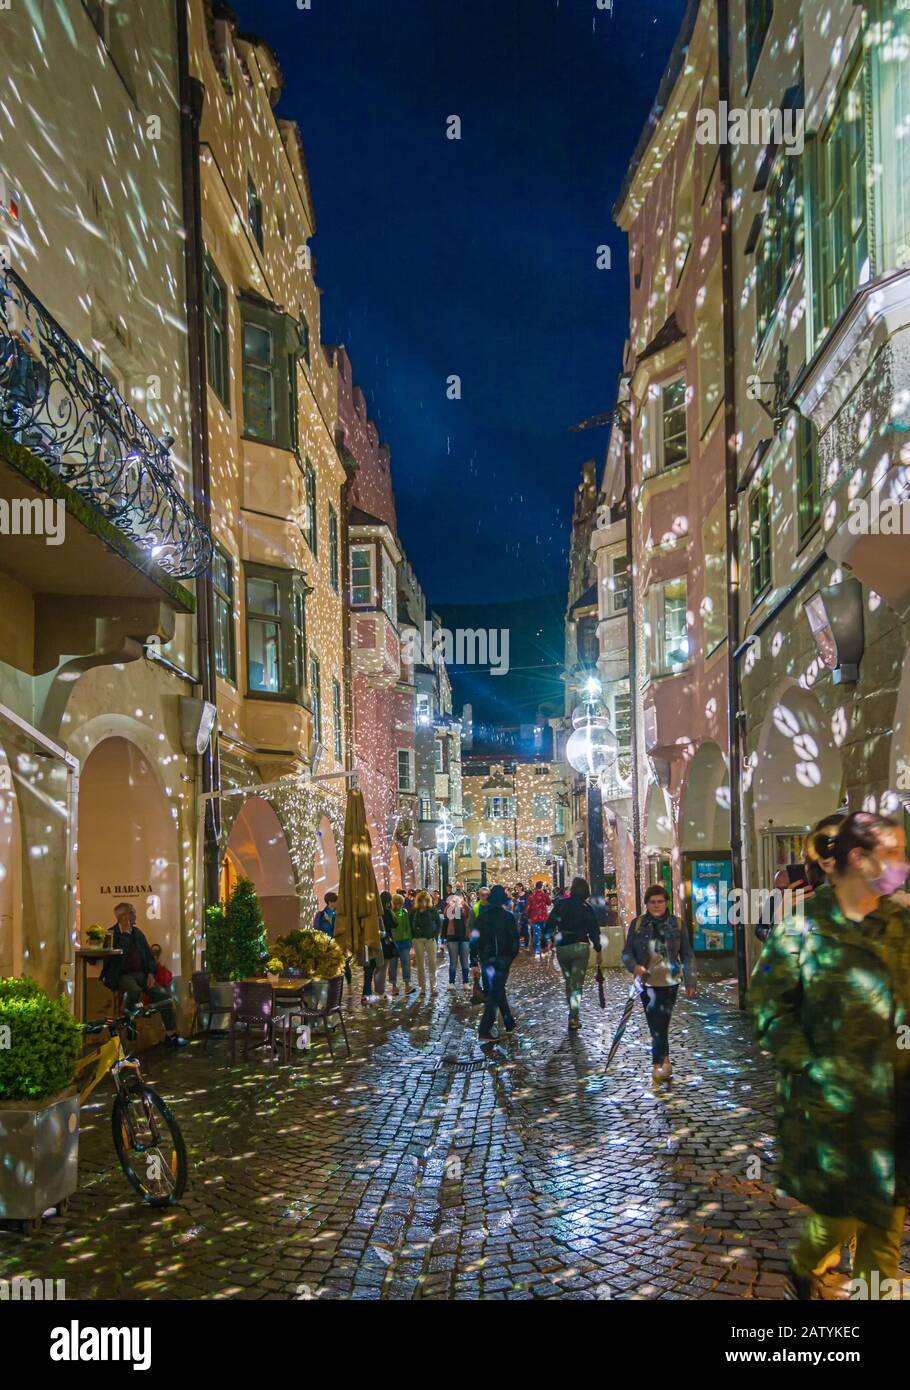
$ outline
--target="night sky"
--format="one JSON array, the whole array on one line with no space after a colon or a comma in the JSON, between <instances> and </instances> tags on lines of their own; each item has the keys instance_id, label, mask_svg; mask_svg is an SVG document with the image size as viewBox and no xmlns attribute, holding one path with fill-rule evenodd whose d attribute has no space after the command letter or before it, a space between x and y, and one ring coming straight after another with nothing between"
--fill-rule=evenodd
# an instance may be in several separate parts
<instances>
[{"instance_id":1,"label":"night sky","mask_svg":"<svg viewBox=\"0 0 910 1390\"><path fill-rule=\"evenodd\" d=\"M318 227L313 248L321 290L323 341L345 344L381 435L390 446L400 528L406 551L433 604L519 598L565 590L571 505L581 463L594 453L603 460L605 431L571 436L568 426L612 406L627 323L626 240L611 221L612 207L653 100L685 8L685 0L614 0L613 17L591 0L315 0L307 11L290 0L235 4L242 28L263 35L275 50L287 82L278 113L299 121L308 160ZM461 376L462 400L447 400L446 381L452 373ZM596 248L611 247L612 270L596 269ZM445 138L450 115L462 118L461 141Z\"/></svg>"}]
</instances>

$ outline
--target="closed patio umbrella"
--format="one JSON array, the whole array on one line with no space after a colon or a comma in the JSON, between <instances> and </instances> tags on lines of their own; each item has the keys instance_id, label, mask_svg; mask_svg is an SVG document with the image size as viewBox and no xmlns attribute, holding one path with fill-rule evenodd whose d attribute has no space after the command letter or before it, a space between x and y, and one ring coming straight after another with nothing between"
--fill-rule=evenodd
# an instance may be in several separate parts
<instances>
[{"instance_id":1,"label":"closed patio umbrella","mask_svg":"<svg viewBox=\"0 0 910 1390\"><path fill-rule=\"evenodd\" d=\"M379 925L380 913L379 892L372 861L372 848L362 792L353 787L348 794L346 809L343 852L336 910L335 940L359 962L380 956Z\"/></svg>"}]
</instances>

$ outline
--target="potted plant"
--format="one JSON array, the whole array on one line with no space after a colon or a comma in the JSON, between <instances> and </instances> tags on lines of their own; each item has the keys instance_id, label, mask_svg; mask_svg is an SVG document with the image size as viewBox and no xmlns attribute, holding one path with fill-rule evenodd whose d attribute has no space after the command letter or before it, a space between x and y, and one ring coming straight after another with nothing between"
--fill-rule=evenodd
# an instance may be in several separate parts
<instances>
[{"instance_id":1,"label":"potted plant","mask_svg":"<svg viewBox=\"0 0 910 1390\"><path fill-rule=\"evenodd\" d=\"M212 993L214 1011L230 1009L233 997L233 982L258 975L268 954L264 922L257 894L250 880L241 879L235 886L227 903L207 909L206 954L206 967L213 980Z\"/></svg>"},{"instance_id":2,"label":"potted plant","mask_svg":"<svg viewBox=\"0 0 910 1390\"><path fill-rule=\"evenodd\" d=\"M79 1098L73 1083L75 1063L81 1048L81 1029L62 1000L52 1000L35 981L25 978L0 979L0 1214L0 1218L20 1220L29 1231L39 1228L43 1213L53 1206L62 1211L78 1182L78 1144Z\"/></svg>"},{"instance_id":3,"label":"potted plant","mask_svg":"<svg viewBox=\"0 0 910 1390\"><path fill-rule=\"evenodd\" d=\"M108 934L106 930L98 924L93 924L88 926L85 932L85 938L87 946L92 947L99 948L103 947Z\"/></svg>"},{"instance_id":4,"label":"potted plant","mask_svg":"<svg viewBox=\"0 0 910 1390\"><path fill-rule=\"evenodd\" d=\"M284 967L283 962L280 958L273 956L266 962L267 979L271 982L276 982L281 976Z\"/></svg>"},{"instance_id":5,"label":"potted plant","mask_svg":"<svg viewBox=\"0 0 910 1390\"><path fill-rule=\"evenodd\" d=\"M288 973L298 974L308 981L303 993L312 1007L319 1007L325 995L326 987L324 983L342 973L345 957L343 949L333 938L322 932L309 928L301 928L278 938L273 947L274 954L281 960Z\"/></svg>"}]
</instances>

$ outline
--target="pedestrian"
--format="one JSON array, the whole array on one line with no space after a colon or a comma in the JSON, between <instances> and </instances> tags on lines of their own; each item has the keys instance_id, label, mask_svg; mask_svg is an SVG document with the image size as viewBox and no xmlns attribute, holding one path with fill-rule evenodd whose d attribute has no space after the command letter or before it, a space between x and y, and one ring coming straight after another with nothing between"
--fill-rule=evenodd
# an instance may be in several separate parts
<instances>
[{"instance_id":1,"label":"pedestrian","mask_svg":"<svg viewBox=\"0 0 910 1390\"><path fill-rule=\"evenodd\" d=\"M397 924L392 905L392 895L387 889L380 893L380 958L376 965L373 987L376 998L384 998L386 994L386 980L390 984L397 984L397 975L399 959L398 950L394 940L394 932Z\"/></svg>"},{"instance_id":2,"label":"pedestrian","mask_svg":"<svg viewBox=\"0 0 910 1390\"><path fill-rule=\"evenodd\" d=\"M397 997L399 993L397 979L398 965L400 962L404 995L415 993L417 988L411 984L411 956L412 942L410 917L404 905L406 899L398 892L391 897L391 911L394 922L392 930L392 938L397 958L390 961L389 973L393 997Z\"/></svg>"},{"instance_id":3,"label":"pedestrian","mask_svg":"<svg viewBox=\"0 0 910 1390\"><path fill-rule=\"evenodd\" d=\"M430 894L424 890L416 894L414 911L411 915L411 931L418 978L418 987L422 992L428 983L431 995L436 994L436 975L437 965L436 954L440 925L438 911L434 908Z\"/></svg>"},{"instance_id":4,"label":"pedestrian","mask_svg":"<svg viewBox=\"0 0 910 1390\"><path fill-rule=\"evenodd\" d=\"M530 941L530 932L526 912L527 897L522 883L518 882L515 886L513 894L513 909L518 923L520 943L525 949L529 949Z\"/></svg>"},{"instance_id":5,"label":"pedestrian","mask_svg":"<svg viewBox=\"0 0 910 1390\"><path fill-rule=\"evenodd\" d=\"M580 1004L591 946L595 950L598 968L602 963L602 946L597 918L590 904L590 887L585 879L576 876L572 882L568 898L562 898L555 904L548 920L548 926L553 936L557 961L564 977L569 1014L567 1027L574 1032L581 1028Z\"/></svg>"},{"instance_id":6,"label":"pedestrian","mask_svg":"<svg viewBox=\"0 0 910 1390\"><path fill-rule=\"evenodd\" d=\"M641 982L643 1006L652 1041L652 1078L656 1082L669 1080L673 1073L669 1047L669 1028L680 981L684 979L687 997L694 997L696 990L696 964L687 928L669 909L668 892L662 884L653 884L645 892L645 912L630 923L622 959L628 971Z\"/></svg>"},{"instance_id":7,"label":"pedestrian","mask_svg":"<svg viewBox=\"0 0 910 1390\"><path fill-rule=\"evenodd\" d=\"M316 912L312 925L313 929L334 938L336 915L336 906L339 895L333 891L329 891L324 896L324 906Z\"/></svg>"},{"instance_id":8,"label":"pedestrian","mask_svg":"<svg viewBox=\"0 0 910 1390\"><path fill-rule=\"evenodd\" d=\"M469 987L469 934L468 925L470 909L462 893L456 885L456 890L448 895L444 909L444 938L449 957L449 992L456 991L457 970L460 964L463 986L466 991Z\"/></svg>"},{"instance_id":9,"label":"pedestrian","mask_svg":"<svg viewBox=\"0 0 910 1390\"><path fill-rule=\"evenodd\" d=\"M541 958L541 940L542 928L548 917L551 906L551 900L544 888L542 881L537 881L534 890L528 897L526 911L529 924L533 934L535 958Z\"/></svg>"},{"instance_id":10,"label":"pedestrian","mask_svg":"<svg viewBox=\"0 0 910 1390\"><path fill-rule=\"evenodd\" d=\"M515 917L506 907L507 895L504 887L497 885L490 890L487 905L474 921L471 940L471 960L475 975L483 975L486 999L478 1030L478 1038L483 1041L493 1041L494 1035L492 1031L498 1011L501 1015L506 1032L511 1033L516 1026L506 995L506 985L511 965L519 950L518 929Z\"/></svg>"},{"instance_id":11,"label":"pedestrian","mask_svg":"<svg viewBox=\"0 0 910 1390\"><path fill-rule=\"evenodd\" d=\"M472 911L475 920L480 912L486 908L490 894L490 889L486 887L481 887L478 891L477 896L473 904Z\"/></svg>"},{"instance_id":12,"label":"pedestrian","mask_svg":"<svg viewBox=\"0 0 910 1390\"><path fill-rule=\"evenodd\" d=\"M846 816L833 834L823 830L812 837L812 857L829 866L829 882L819 887L803 914L791 916L775 927L752 974L748 1002L759 1046L771 1054L777 1069L779 1146L778 1187L810 1208L790 1258L791 1290L796 1299L810 1299L814 1278L835 1262L842 1245L857 1236L851 1291L868 1298L898 1271L901 1237L910 1197L910 1053L899 1045L910 1021L910 914L900 891L910 870L903 827L891 818L860 812Z\"/></svg>"}]
</instances>

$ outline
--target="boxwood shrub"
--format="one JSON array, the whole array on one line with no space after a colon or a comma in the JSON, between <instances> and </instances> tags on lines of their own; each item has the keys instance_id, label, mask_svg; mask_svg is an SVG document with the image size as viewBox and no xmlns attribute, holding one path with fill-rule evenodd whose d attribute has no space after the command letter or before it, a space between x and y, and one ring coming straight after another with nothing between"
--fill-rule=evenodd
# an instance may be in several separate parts
<instances>
[{"instance_id":1,"label":"boxwood shrub","mask_svg":"<svg viewBox=\"0 0 910 1390\"><path fill-rule=\"evenodd\" d=\"M81 1028L62 1001L51 999L35 981L25 978L0 979L0 1103L25 1099L40 1100L50 1097L73 1083L75 1062L81 1050Z\"/></svg>"}]
</instances>

